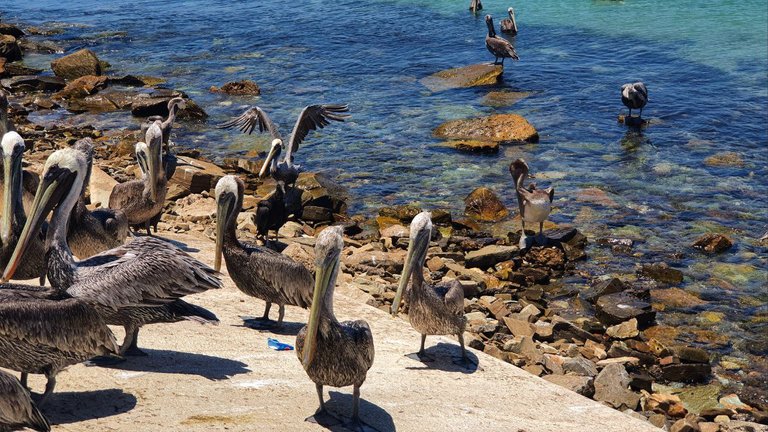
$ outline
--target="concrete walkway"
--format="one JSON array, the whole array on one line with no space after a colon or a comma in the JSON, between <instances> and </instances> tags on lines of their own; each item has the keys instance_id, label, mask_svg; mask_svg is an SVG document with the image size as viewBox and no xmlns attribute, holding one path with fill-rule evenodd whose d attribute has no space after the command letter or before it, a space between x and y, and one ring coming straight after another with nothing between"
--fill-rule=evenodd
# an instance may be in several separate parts
<instances>
[{"instance_id":1,"label":"concrete walkway","mask_svg":"<svg viewBox=\"0 0 768 432\"><path fill-rule=\"evenodd\" d=\"M275 352L266 346L269 336L294 345L295 334L307 318L307 311L288 307L285 332L277 335L244 327L240 315L261 315L265 303L242 294L226 276L224 289L186 298L191 302L213 310L221 320L220 326L203 326L188 322L144 327L138 342L151 356L133 359L113 369L76 365L59 375L57 391L44 410L57 431L319 431L324 427L303 421L318 408L314 385L305 374L294 351ZM375 362L362 389L361 417L371 427L366 430L391 431L527 431L610 432L659 431L650 425L540 379L513 366L474 350L471 357L479 365L467 371L453 364L451 357L459 354L458 344L452 338L428 337L429 352L439 359L428 366L405 355L418 349L419 336L404 319L393 319L387 314L364 304L365 295L345 281L337 288L336 313L340 320L365 318L373 330L376 352ZM172 236L203 262L212 263L213 242L204 237ZM351 414L351 388L326 388L326 401L330 395L329 408L340 417ZM36 392L45 385L41 377L33 376L30 383ZM347 430L337 425L329 430Z\"/></svg>"}]
</instances>

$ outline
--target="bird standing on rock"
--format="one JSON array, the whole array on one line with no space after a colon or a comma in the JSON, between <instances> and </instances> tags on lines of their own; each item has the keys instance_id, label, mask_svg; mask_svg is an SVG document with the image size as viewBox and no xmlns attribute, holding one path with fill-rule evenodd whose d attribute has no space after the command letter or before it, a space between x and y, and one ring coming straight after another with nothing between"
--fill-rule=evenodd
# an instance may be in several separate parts
<instances>
[{"instance_id":1,"label":"bird standing on rock","mask_svg":"<svg viewBox=\"0 0 768 432\"><path fill-rule=\"evenodd\" d=\"M525 222L539 222L539 232L537 236L538 241L543 244L545 240L543 236L543 225L551 211L551 205L554 195L554 190L552 187L542 190L537 190L534 184L530 184L527 189L524 185L524 178L535 178L529 172L529 168L526 162L522 159L517 159L508 167L515 183L515 189L520 211L520 215L522 223L522 229L520 243L520 248L524 249L528 246L525 231Z\"/></svg>"},{"instance_id":2,"label":"bird standing on rock","mask_svg":"<svg viewBox=\"0 0 768 432\"><path fill-rule=\"evenodd\" d=\"M278 234L279 229L285 224L288 218L288 213L286 208L285 199L283 188L280 184L277 184L274 192L269 197L258 202L254 219L257 229L257 233L263 240L267 244L269 240L269 230L275 230L275 242L277 242Z\"/></svg>"},{"instance_id":3,"label":"bird standing on rock","mask_svg":"<svg viewBox=\"0 0 768 432\"><path fill-rule=\"evenodd\" d=\"M643 109L646 105L648 101L648 92L644 83L640 82L624 84L621 88L621 99L623 104L629 109L629 113L628 117L632 118L631 109L638 109L641 111L637 118L641 118Z\"/></svg>"},{"instance_id":4,"label":"bird standing on rock","mask_svg":"<svg viewBox=\"0 0 768 432\"><path fill-rule=\"evenodd\" d=\"M489 52L495 56L494 65L501 64L503 67L504 58L511 58L515 60L520 60L512 44L507 40L497 36L495 30L491 15L486 15L485 19L488 30L488 34L485 39L486 46ZM499 58L501 58L501 63L499 63Z\"/></svg>"}]
</instances>

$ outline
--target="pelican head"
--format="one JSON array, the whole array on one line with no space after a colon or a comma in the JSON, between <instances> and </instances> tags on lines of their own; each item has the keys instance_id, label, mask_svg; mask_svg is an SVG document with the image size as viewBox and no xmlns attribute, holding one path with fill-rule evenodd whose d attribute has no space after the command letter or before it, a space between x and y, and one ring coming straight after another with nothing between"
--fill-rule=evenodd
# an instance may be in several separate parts
<instances>
[{"instance_id":1,"label":"pelican head","mask_svg":"<svg viewBox=\"0 0 768 432\"><path fill-rule=\"evenodd\" d=\"M156 202L158 198L158 180L162 170L161 154L162 138L161 122L157 119L148 129L145 138L145 142L149 150L146 165L147 172L149 177L150 186L151 200Z\"/></svg>"},{"instance_id":2,"label":"pelican head","mask_svg":"<svg viewBox=\"0 0 768 432\"><path fill-rule=\"evenodd\" d=\"M333 226L325 229L317 236L315 247L315 283L312 304L307 329L306 337L301 355L302 363L305 369L309 368L315 357L317 345L317 338L322 308L332 315L332 296L338 272L340 255L343 248L342 226Z\"/></svg>"},{"instance_id":3,"label":"pelican head","mask_svg":"<svg viewBox=\"0 0 768 432\"><path fill-rule=\"evenodd\" d=\"M177 109L185 109L186 107L186 100L181 97L175 97L171 99L170 99L168 103L168 109L170 114L171 112L175 113L175 111L174 107Z\"/></svg>"},{"instance_id":4,"label":"pelican head","mask_svg":"<svg viewBox=\"0 0 768 432\"><path fill-rule=\"evenodd\" d=\"M216 230L216 237L215 260L214 267L216 271L220 271L223 248L224 237L229 229L234 233L236 223L236 219L242 205L242 199L244 188L244 184L240 178L234 175L226 175L219 180L216 185L215 192L217 207Z\"/></svg>"},{"instance_id":5,"label":"pelican head","mask_svg":"<svg viewBox=\"0 0 768 432\"><path fill-rule=\"evenodd\" d=\"M514 9L511 7L509 7L508 10L508 12L511 18L514 14Z\"/></svg>"},{"instance_id":6,"label":"pelican head","mask_svg":"<svg viewBox=\"0 0 768 432\"><path fill-rule=\"evenodd\" d=\"M401 299L404 291L407 286L413 272L422 272L431 236L432 229L431 212L420 212L412 221L410 227L410 239L402 273L397 291L391 307L391 312L394 317L398 314Z\"/></svg>"},{"instance_id":7,"label":"pelican head","mask_svg":"<svg viewBox=\"0 0 768 432\"><path fill-rule=\"evenodd\" d=\"M2 277L2 281L7 281L12 277L32 237L40 232L43 223L48 215L55 207L56 211L51 219L52 228L49 228L49 234L59 235L66 236L68 218L81 193L87 169L87 162L83 153L73 148L67 148L52 153L46 161L38 188L27 219L19 239ZM60 228L57 223L64 224Z\"/></svg>"},{"instance_id":8,"label":"pelican head","mask_svg":"<svg viewBox=\"0 0 768 432\"><path fill-rule=\"evenodd\" d=\"M534 178L534 176L529 173L529 167L523 158L519 158L512 162L509 167L509 170L516 184L516 187L520 186L521 179L526 178Z\"/></svg>"},{"instance_id":9,"label":"pelican head","mask_svg":"<svg viewBox=\"0 0 768 432\"><path fill-rule=\"evenodd\" d=\"M3 189L3 199L4 205L0 227L0 237L3 245L9 244L12 228L14 214L22 193L21 187L22 181L22 155L25 150L25 146L23 138L14 130L3 135L2 140L2 155L4 180Z\"/></svg>"},{"instance_id":10,"label":"pelican head","mask_svg":"<svg viewBox=\"0 0 768 432\"><path fill-rule=\"evenodd\" d=\"M259 177L262 178L264 177L269 169L271 162L277 158L280 154L282 150L283 143L281 139L273 139L271 144L271 148L263 164L259 173Z\"/></svg>"}]
</instances>

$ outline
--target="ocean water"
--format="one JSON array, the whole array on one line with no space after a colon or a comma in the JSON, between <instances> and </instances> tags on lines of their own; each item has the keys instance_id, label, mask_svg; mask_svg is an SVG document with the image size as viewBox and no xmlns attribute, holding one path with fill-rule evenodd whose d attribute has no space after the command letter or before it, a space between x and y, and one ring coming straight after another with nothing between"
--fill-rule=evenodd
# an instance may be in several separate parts
<instances>
[{"instance_id":1,"label":"ocean water","mask_svg":"<svg viewBox=\"0 0 768 432\"><path fill-rule=\"evenodd\" d=\"M460 215L465 195L480 185L495 189L512 210L516 208L508 164L523 156L537 175L539 186L553 185L557 193L552 221L574 225L595 238L611 236L635 239L634 256L613 255L610 250L593 245L584 267L598 274L633 274L637 263L665 261L687 273L682 288L704 299L704 305L666 309L659 321L684 330L681 341L718 347L722 353L743 357L768 353L768 259L757 241L768 229L768 10L765 0L711 2L640 0L612 1L485 1L483 13L474 16L467 11L468 1L396 0L275 2L229 1L7 1L2 3L3 19L33 24L66 23L64 33L51 37L71 49L87 46L112 64L112 72L165 76L170 87L184 90L211 115L207 124L184 126L175 139L183 146L204 148L217 158L268 147L268 136L244 136L211 127L255 103L267 111L287 135L303 105L325 102L350 104L352 119L311 136L301 147L296 160L308 169L325 171L351 190L351 212L371 213L382 205L415 202L429 208L447 208ZM507 63L503 82L497 86L431 93L418 80L442 69L493 60L484 46L486 12L503 19L508 6L515 6L520 33L514 40L521 61ZM494 156L465 155L442 147L431 131L445 120L508 112L523 114L541 133L538 144L507 146ZM652 124L638 133L618 124L615 117L624 110L619 93L621 84L641 80L648 84L650 101L643 114ZM738 244L724 256L706 257L688 247L700 234L710 231L728 233ZM263 87L261 97L226 97L208 92L208 87L248 77ZM490 106L483 98L491 91L531 92L530 96L510 106ZM720 152L735 152L743 162L735 166L708 166L704 160ZM596 205L579 194L590 186L604 190L615 205ZM114 126L136 128L137 120L122 114L108 117ZM26 62L46 66L53 55L31 55ZM728 335L727 341L715 341L695 329Z\"/></svg>"}]
</instances>

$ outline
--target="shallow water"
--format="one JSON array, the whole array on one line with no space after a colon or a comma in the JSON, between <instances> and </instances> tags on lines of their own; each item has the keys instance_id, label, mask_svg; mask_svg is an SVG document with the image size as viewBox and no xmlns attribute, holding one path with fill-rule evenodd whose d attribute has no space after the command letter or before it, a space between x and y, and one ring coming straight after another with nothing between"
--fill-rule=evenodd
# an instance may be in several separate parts
<instances>
[{"instance_id":1,"label":"shallow water","mask_svg":"<svg viewBox=\"0 0 768 432\"><path fill-rule=\"evenodd\" d=\"M5 20L33 23L60 22L74 24L54 38L72 48L88 46L113 65L113 72L168 77L168 86L186 91L211 115L208 125L190 126L176 138L184 146L205 148L219 156L267 147L268 137L246 137L211 129L210 125L240 112L247 104L257 104L269 112L287 134L302 106L320 102L349 102L354 119L343 125L335 124L307 140L296 157L307 169L327 171L351 190L353 212L370 212L385 204L414 202L461 212L465 195L481 184L498 190L510 208L516 208L507 166L515 157L524 157L537 174L539 185L552 184L556 189L554 222L573 224L595 237L613 236L634 238L637 257L614 256L607 248L591 247L591 259L584 266L603 272L633 273L637 262L667 261L687 273L684 288L708 301L705 306L661 315L662 324L703 326L731 336L723 351L765 353L768 348L768 274L765 248L755 242L768 228L768 114L768 11L763 0L733 2L587 1L514 2L520 33L515 42L521 61L507 66L503 83L494 88L477 88L431 93L417 80L441 69L491 60L483 44L485 29L482 15L471 16L464 1L306 1L301 7L285 8L286 3L234 1L213 5L206 1L164 2L151 1L77 2L12 0L4 4ZM441 147L430 131L444 120L504 112L520 113L538 128L542 140L537 144L505 147L495 156L464 155ZM650 102L644 114L653 124L638 134L615 122L620 111L619 85L642 79L649 87ZM722 256L707 258L688 247L703 231L727 232L738 242L735 248ZM225 97L207 92L210 86L246 77L258 81L263 91L262 97ZM491 90L533 92L512 106L486 106L483 97ZM610 208L574 198L586 187L602 188L617 205ZM734 167L705 166L704 159L724 150L740 154L744 164ZM486 0L484 12L502 18L509 3ZM725 313L725 320L716 324L700 319L703 309ZM134 119L112 115L107 119L112 126L136 127ZM27 63L47 66L52 56L30 56Z\"/></svg>"}]
</instances>

